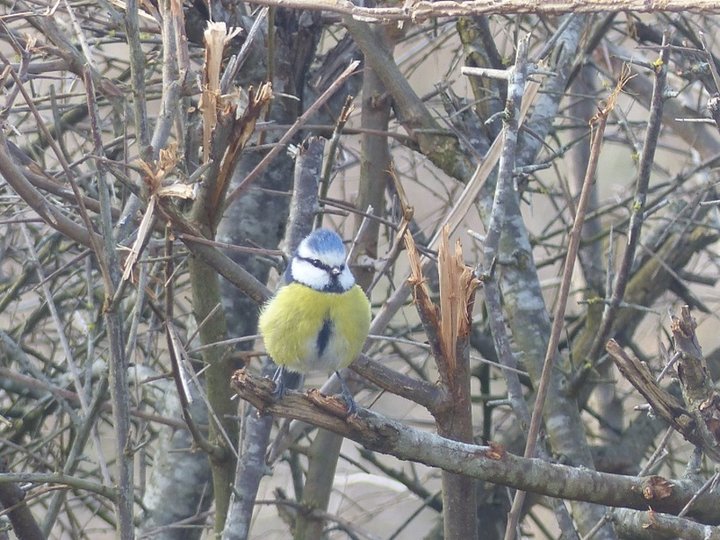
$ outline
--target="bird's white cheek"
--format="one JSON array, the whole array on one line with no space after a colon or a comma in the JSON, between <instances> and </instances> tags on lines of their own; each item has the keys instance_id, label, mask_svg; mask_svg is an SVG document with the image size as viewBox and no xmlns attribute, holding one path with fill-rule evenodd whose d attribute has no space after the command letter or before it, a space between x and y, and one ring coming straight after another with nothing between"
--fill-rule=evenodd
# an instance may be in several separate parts
<instances>
[{"instance_id":1,"label":"bird's white cheek","mask_svg":"<svg viewBox=\"0 0 720 540\"><path fill-rule=\"evenodd\" d=\"M346 265L343 270L338 279L340 285L342 290L346 291L350 289L355 283L355 279L349 268Z\"/></svg>"},{"instance_id":2,"label":"bird's white cheek","mask_svg":"<svg viewBox=\"0 0 720 540\"><path fill-rule=\"evenodd\" d=\"M328 284L329 280L326 272L303 260L296 259L292 261L291 274L293 279L298 282L318 290L321 290Z\"/></svg>"}]
</instances>

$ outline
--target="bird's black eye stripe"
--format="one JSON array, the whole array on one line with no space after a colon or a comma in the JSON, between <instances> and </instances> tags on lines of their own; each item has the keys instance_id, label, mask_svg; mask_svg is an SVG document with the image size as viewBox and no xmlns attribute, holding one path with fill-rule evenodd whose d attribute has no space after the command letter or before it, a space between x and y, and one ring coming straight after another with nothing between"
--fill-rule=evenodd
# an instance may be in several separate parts
<instances>
[{"instance_id":1,"label":"bird's black eye stripe","mask_svg":"<svg viewBox=\"0 0 720 540\"><path fill-rule=\"evenodd\" d=\"M323 270L329 272L331 269L331 267L323 263L319 259L313 258L313 259L302 257L298 257L299 259L309 263L315 267Z\"/></svg>"}]
</instances>

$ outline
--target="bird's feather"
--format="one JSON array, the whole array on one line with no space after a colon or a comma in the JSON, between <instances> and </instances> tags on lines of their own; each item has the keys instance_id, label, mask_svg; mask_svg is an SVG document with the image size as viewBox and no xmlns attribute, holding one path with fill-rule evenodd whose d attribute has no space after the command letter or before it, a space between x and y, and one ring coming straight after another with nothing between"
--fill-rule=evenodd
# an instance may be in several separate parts
<instances>
[{"instance_id":1,"label":"bird's feather","mask_svg":"<svg viewBox=\"0 0 720 540\"><path fill-rule=\"evenodd\" d=\"M264 339L267 351L275 363L283 366L290 371L305 373L315 370L329 372L345 367L351 363L361 351L369 329L371 314L369 301L360 287L355 285L345 292L335 293L319 291L297 282L283 286L264 308L260 316L259 327Z\"/></svg>"}]
</instances>

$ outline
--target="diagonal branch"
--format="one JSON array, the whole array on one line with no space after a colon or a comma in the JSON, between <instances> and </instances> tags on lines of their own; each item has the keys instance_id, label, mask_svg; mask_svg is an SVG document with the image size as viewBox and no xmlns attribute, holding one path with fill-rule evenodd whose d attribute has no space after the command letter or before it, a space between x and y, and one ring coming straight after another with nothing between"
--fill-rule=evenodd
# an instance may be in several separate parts
<instances>
[{"instance_id":1,"label":"diagonal branch","mask_svg":"<svg viewBox=\"0 0 720 540\"><path fill-rule=\"evenodd\" d=\"M357 415L346 417L344 404L336 398L323 396L316 393L301 394L291 391L279 402L273 398L274 383L268 379L255 376L242 369L233 375L232 384L240 397L247 400L264 413L301 420L338 433L361 444L366 448L448 471L548 496L609 506L658 511L677 515L696 493L696 486L658 476L637 477L598 472L591 469L551 463L539 459L519 457L506 451L501 445L482 446L455 441L411 427L364 408L360 409ZM720 494L709 491L697 498L689 514L700 523L714 524L718 522L717 508L720 504Z\"/></svg>"}]
</instances>

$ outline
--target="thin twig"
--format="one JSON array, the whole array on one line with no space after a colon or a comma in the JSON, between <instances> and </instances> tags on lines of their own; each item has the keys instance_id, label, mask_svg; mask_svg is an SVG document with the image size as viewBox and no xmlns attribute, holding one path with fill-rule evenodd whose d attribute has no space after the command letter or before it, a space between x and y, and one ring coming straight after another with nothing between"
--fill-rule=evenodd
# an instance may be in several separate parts
<instances>
[{"instance_id":1,"label":"thin twig","mask_svg":"<svg viewBox=\"0 0 720 540\"><path fill-rule=\"evenodd\" d=\"M82 194L69 165L62 152L46 125L38 110L15 70L11 69L10 74L14 80L34 117L40 130L48 141L56 156L66 176L67 180L70 184L76 199L78 207L78 212L88 232L92 233L94 228L84 205L84 200ZM97 239L93 234L89 234L88 238L95 251L98 255L101 253ZM9 61L0 52L0 60L7 65L9 65Z\"/></svg>"},{"instance_id":2,"label":"thin twig","mask_svg":"<svg viewBox=\"0 0 720 540\"><path fill-rule=\"evenodd\" d=\"M331 177L335 162L335 158L344 129L352 110L353 96L347 96L344 104L334 128L329 143L320 180L320 186L319 201L326 199L330 185ZM323 212L318 212L315 221L315 229L322 226Z\"/></svg>"},{"instance_id":3,"label":"thin twig","mask_svg":"<svg viewBox=\"0 0 720 540\"><path fill-rule=\"evenodd\" d=\"M174 272L173 245L170 228L166 233L165 294L164 310L166 337L172 368L173 379L176 387L184 420L195 444L212 458L221 458L223 454L223 449L210 443L198 427L192 416L189 400L191 396L183 383L182 373L185 367L181 364L181 358L186 352L173 324L174 286L173 276Z\"/></svg>"},{"instance_id":4,"label":"thin twig","mask_svg":"<svg viewBox=\"0 0 720 540\"><path fill-rule=\"evenodd\" d=\"M650 115L641 157L634 200L631 206L631 214L627 244L615 278L611 303L606 305L597 335L588 354L588 358L593 361L598 357L611 333L615 315L623 298L630 274L639 240L646 209L646 200L650 177L663 119L662 113L665 96L665 88L667 75L669 52L667 45L667 36L664 36L660 57L655 66L655 81L652 94Z\"/></svg>"},{"instance_id":5,"label":"thin twig","mask_svg":"<svg viewBox=\"0 0 720 540\"><path fill-rule=\"evenodd\" d=\"M692 506L698 499L700 497L717 483L720 478L720 472L715 472L703 485L702 487L695 492L691 498L687 503L682 509L678 515L678 517L683 517L688 513Z\"/></svg>"},{"instance_id":6,"label":"thin twig","mask_svg":"<svg viewBox=\"0 0 720 540\"><path fill-rule=\"evenodd\" d=\"M268 153L226 198L224 204L225 209L231 205L236 199L242 195L259 176L270 164L273 160L290 142L295 135L301 128L327 101L345 82L349 77L353 75L359 65L359 61L353 61L338 77L298 119L293 124Z\"/></svg>"},{"instance_id":7,"label":"thin twig","mask_svg":"<svg viewBox=\"0 0 720 540\"><path fill-rule=\"evenodd\" d=\"M118 495L118 489L82 478L63 474L43 473L0 473L0 483L16 482L19 483L44 484L55 484L67 486L73 489L95 493L111 501L115 500Z\"/></svg>"},{"instance_id":8,"label":"thin twig","mask_svg":"<svg viewBox=\"0 0 720 540\"><path fill-rule=\"evenodd\" d=\"M123 322L118 311L119 303L113 301L120 288L120 268L118 254L115 248L110 188L106 172L106 164L100 160L97 164L97 182L100 206L100 224L102 232L102 245L94 245L104 284L104 297L103 314L106 325L109 348L108 371L115 441L117 476L115 480L119 494L115 501L118 535L122 540L132 540L134 536L133 509L134 499L134 482L132 448L130 433L130 404L127 375L128 365L125 353L125 344ZM93 79L87 69L85 74L86 93L92 128L92 134L96 155L103 155L103 151ZM83 208L79 193L77 195L79 207Z\"/></svg>"},{"instance_id":9,"label":"thin twig","mask_svg":"<svg viewBox=\"0 0 720 540\"><path fill-rule=\"evenodd\" d=\"M25 224L21 224L21 229L28 251L30 260L34 265L37 273L42 283L43 294L52 318L55 324L58 337L65 355L65 360L69 367L84 416L88 413L88 404L81 378L79 368L76 362L65 331L65 325L61 319L48 282L45 278L41 263L34 248L33 241Z\"/></svg>"},{"instance_id":10,"label":"thin twig","mask_svg":"<svg viewBox=\"0 0 720 540\"><path fill-rule=\"evenodd\" d=\"M570 234L561 283L549 339L528 432L524 457L534 457L543 414L543 410L551 379L554 361L558 353L557 349L564 326L564 316L571 284L573 271L579 248L586 211L593 187L607 119L614 105L615 99L621 88L622 80L606 105L591 122L595 123L590 150L590 156L572 229ZM518 490L513 501L505 536L506 540L513 540L520 513L526 494Z\"/></svg>"},{"instance_id":11,"label":"thin twig","mask_svg":"<svg viewBox=\"0 0 720 540\"><path fill-rule=\"evenodd\" d=\"M246 38L245 39L241 48L237 55L231 58L220 82L220 91L224 94L229 92L232 84L235 80L237 74L249 56L250 51L262 28L268 13L268 8L266 7L261 9L255 18Z\"/></svg>"}]
</instances>

